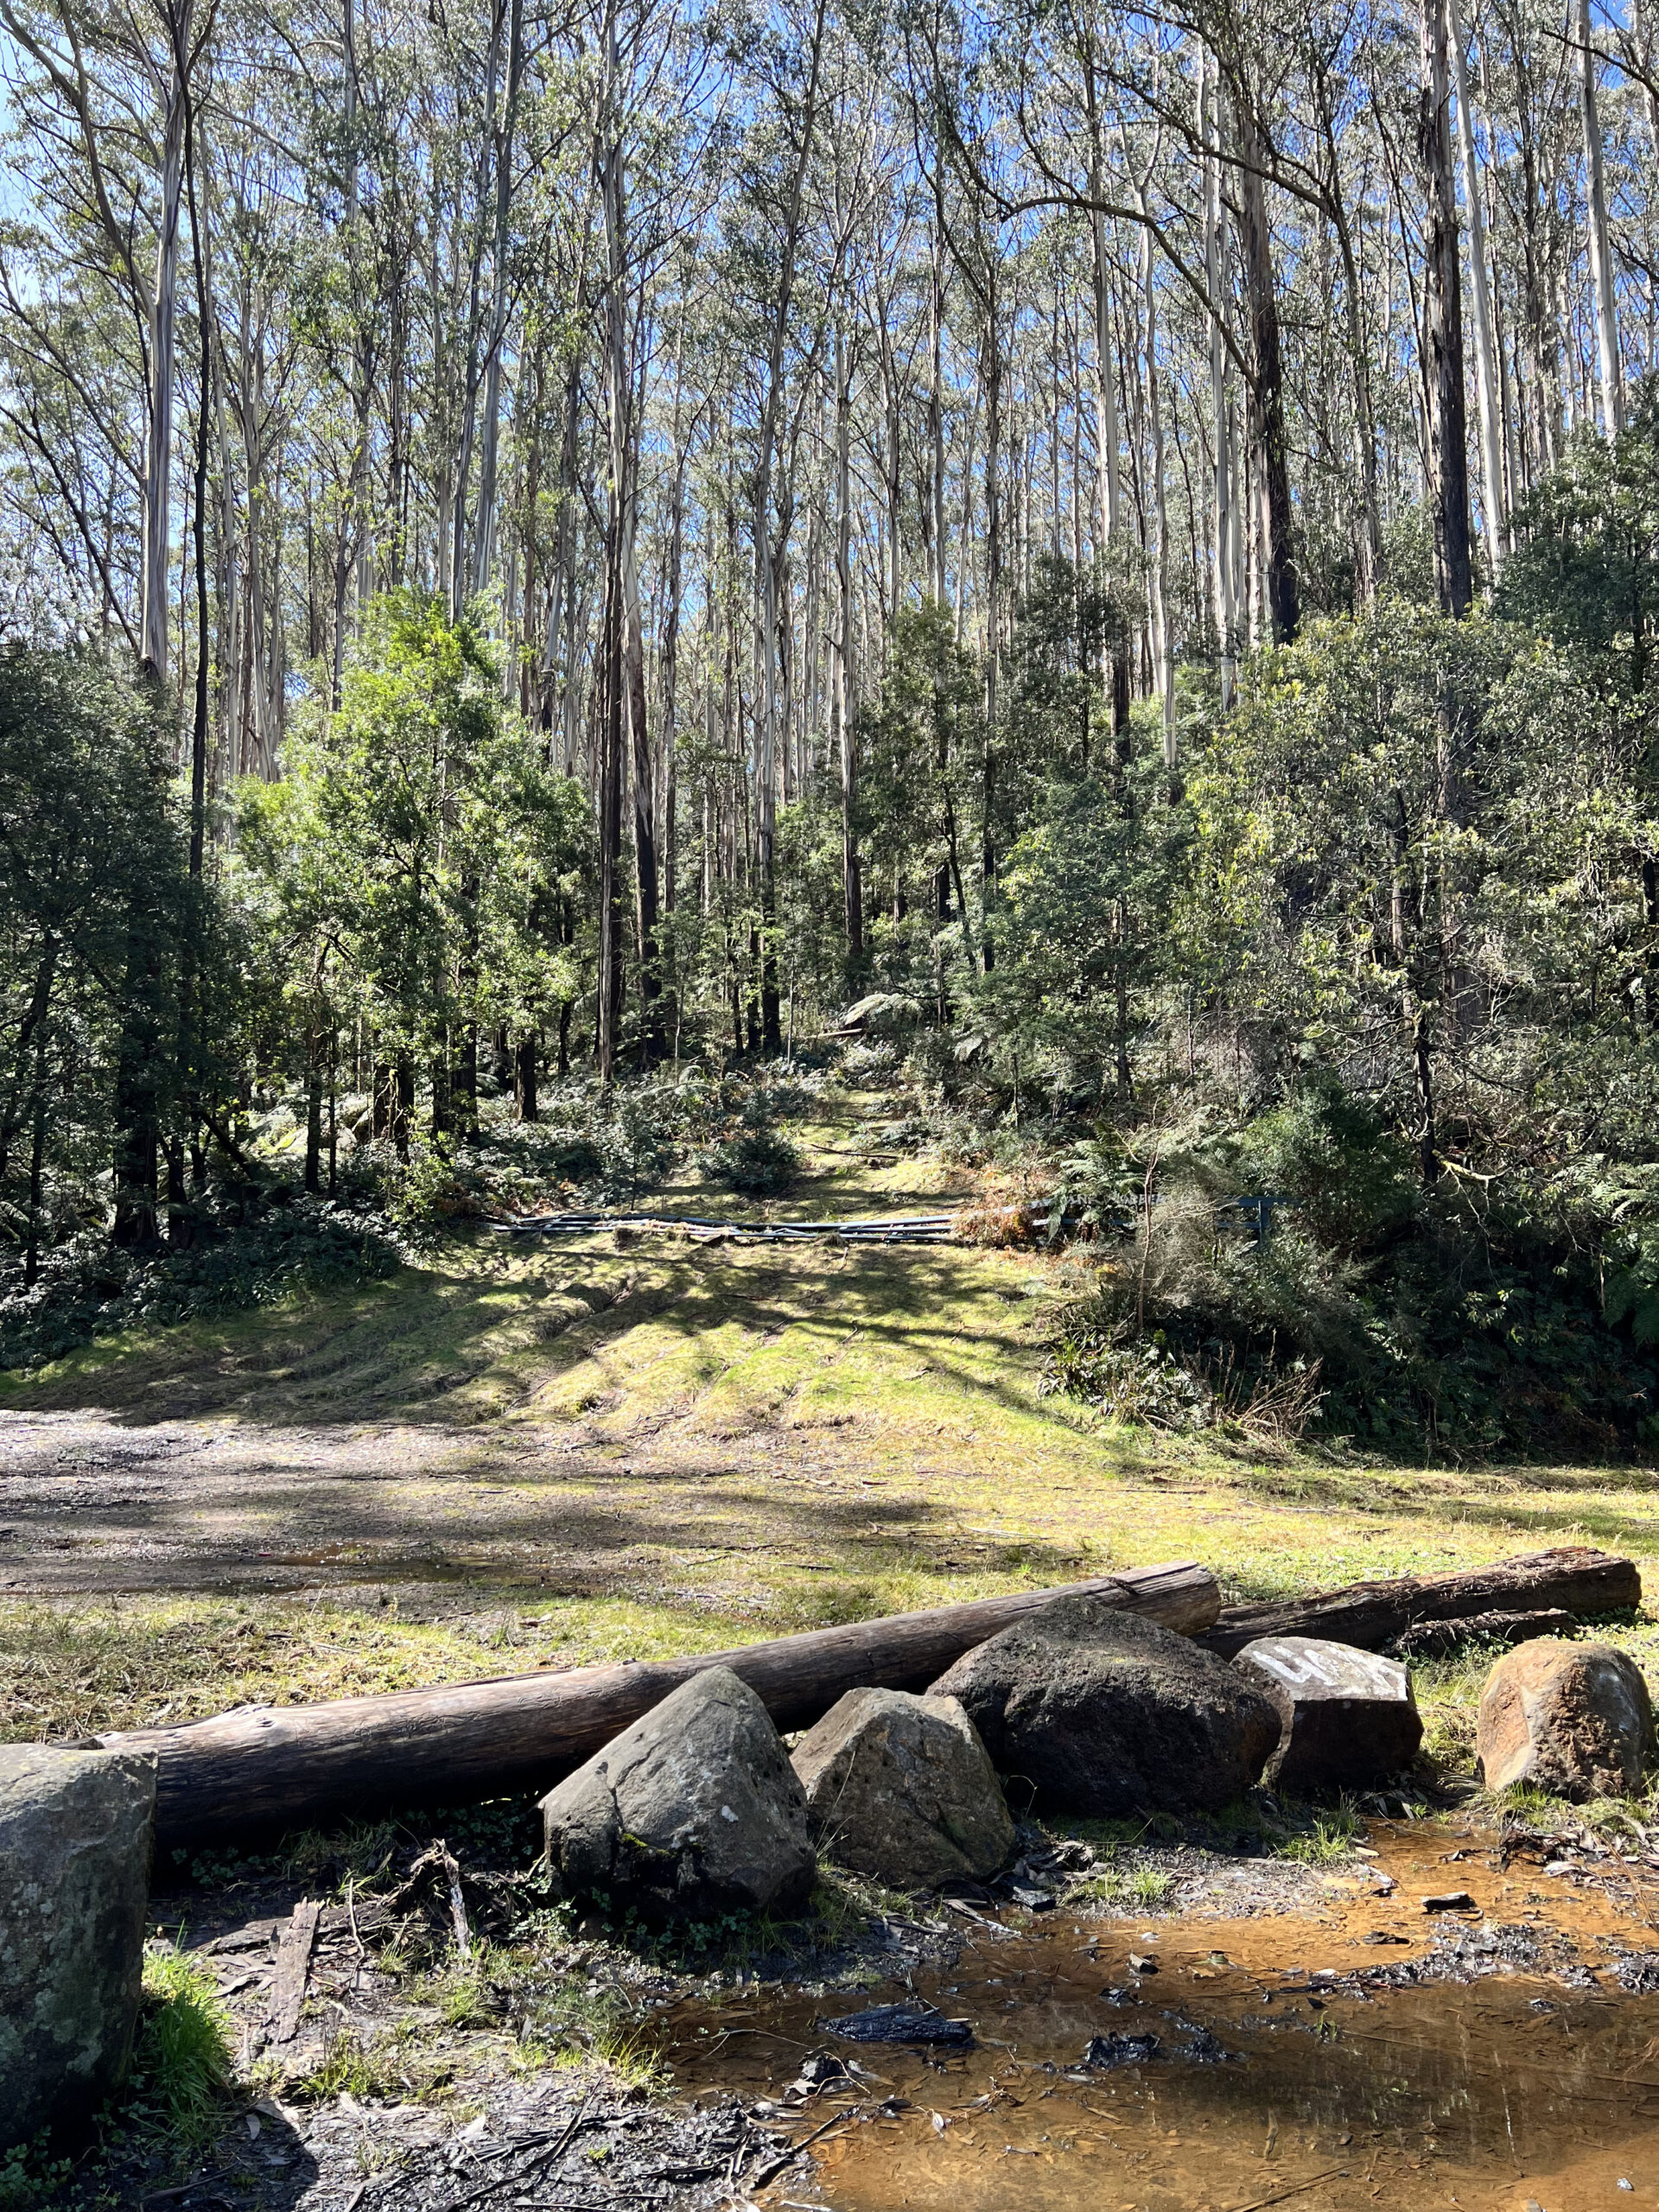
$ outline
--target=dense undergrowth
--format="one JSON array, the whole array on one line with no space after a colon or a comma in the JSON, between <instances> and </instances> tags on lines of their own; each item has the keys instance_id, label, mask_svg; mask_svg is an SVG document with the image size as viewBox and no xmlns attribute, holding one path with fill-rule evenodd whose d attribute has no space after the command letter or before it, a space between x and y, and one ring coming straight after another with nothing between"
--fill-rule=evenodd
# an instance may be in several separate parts
<instances>
[{"instance_id":1,"label":"dense undergrowth","mask_svg":"<svg viewBox=\"0 0 1659 2212\"><path fill-rule=\"evenodd\" d=\"M245 1192L234 1211L203 1208L191 1243L148 1253L124 1252L95 1232L67 1239L44 1256L37 1281L28 1285L21 1261L0 1269L0 1369L25 1369L43 1364L98 1338L136 1327L174 1325L194 1317L270 1305L296 1294L385 1278L400 1267L411 1248L410 1230L375 1205L357 1206L308 1194L278 1174Z\"/></svg>"},{"instance_id":2,"label":"dense undergrowth","mask_svg":"<svg viewBox=\"0 0 1659 2212\"><path fill-rule=\"evenodd\" d=\"M1195 1117L1185 1126L1146 1135L1116 1157L1097 1146L1076 1147L1071 1185L1104 1252L1094 1289L1063 1313L1047 1369L1052 1386L1128 1420L1173 1430L1215 1427L1259 1440L1312 1434L1390 1454L1463 1457L1648 1452L1656 1442L1652 1394L1659 1375L1646 1308L1648 1261L1641 1238L1620 1221L1620 1196L1595 1160L1548 1178L1441 1181L1426 1191L1380 1115L1325 1084L1240 1128ZM1137 1164L1146 1169L1139 1194L1126 1187Z\"/></svg>"}]
</instances>

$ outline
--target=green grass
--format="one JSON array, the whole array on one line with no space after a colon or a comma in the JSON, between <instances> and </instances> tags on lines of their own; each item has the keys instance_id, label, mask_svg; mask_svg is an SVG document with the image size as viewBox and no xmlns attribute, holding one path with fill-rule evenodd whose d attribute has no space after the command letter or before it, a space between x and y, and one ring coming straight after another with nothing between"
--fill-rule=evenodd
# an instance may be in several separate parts
<instances>
[{"instance_id":1,"label":"green grass","mask_svg":"<svg viewBox=\"0 0 1659 2212\"><path fill-rule=\"evenodd\" d=\"M227 2017L211 1975L181 1953L170 1949L149 1952L143 1967L144 2009L134 2056L131 2095L140 2118L181 2158L210 2142L221 2124L233 2076Z\"/></svg>"},{"instance_id":2,"label":"green grass","mask_svg":"<svg viewBox=\"0 0 1659 2212\"><path fill-rule=\"evenodd\" d=\"M433 2049L430 2033L405 2022L366 2037L346 2031L328 2038L320 2061L305 2074L284 2075L281 2087L284 2099L297 2105L327 2102L347 2094L358 2099L419 2100L440 2095L454 2071L454 2057Z\"/></svg>"},{"instance_id":3,"label":"green grass","mask_svg":"<svg viewBox=\"0 0 1659 2212\"><path fill-rule=\"evenodd\" d=\"M1071 1884L1065 1892L1065 1902L1069 1905L1086 1904L1103 1905L1116 1909L1154 1910L1166 1904L1174 1888L1174 1877L1168 1871L1151 1866L1121 1868L1108 1866Z\"/></svg>"},{"instance_id":4,"label":"green grass","mask_svg":"<svg viewBox=\"0 0 1659 2212\"><path fill-rule=\"evenodd\" d=\"M79 1592L0 1603L0 1740L189 1719L240 1702L307 1700L538 1667L670 1656L1184 1556L1211 1565L1230 1596L1267 1598L1377 1574L1447 1570L1557 1542L1593 1541L1659 1565L1659 1473L1647 1467L1420 1467L1368 1463L1310 1451L1260 1452L1124 1429L1039 1389L1047 1314L1086 1279L1080 1259L964 1247L836 1250L695 1245L678 1236L508 1241L480 1233L385 1282L96 1345L29 1378L0 1378L0 1408L103 1411L126 1429L187 1421L231 1448L270 1435L272 1452L234 1503L157 1504L154 1524L171 1544L202 1538L200 1587L131 1591L124 1533L96 1529L71 1556ZM899 1210L965 1185L947 1162L911 1159L875 1170L853 1149L861 1128L893 1101L842 1095L791 1129L808 1161L790 1212ZM1472 1730L1470 1667L1419 1670L1432 1749L1465 1758ZM213 1586L238 1542L252 1580L286 1559L309 1591L240 1598ZM669 1210L742 1211L690 1175L662 1197ZM289 1475L285 1440L327 1439L327 1469ZM1617 1637L1639 1660L1659 1659L1659 1628L1640 1624Z\"/></svg>"},{"instance_id":5,"label":"green grass","mask_svg":"<svg viewBox=\"0 0 1659 2212\"><path fill-rule=\"evenodd\" d=\"M1314 1815L1310 1827L1274 1844L1274 1854L1310 1866L1321 1867L1333 1865L1344 1858L1363 1824L1355 1809L1346 1806Z\"/></svg>"}]
</instances>

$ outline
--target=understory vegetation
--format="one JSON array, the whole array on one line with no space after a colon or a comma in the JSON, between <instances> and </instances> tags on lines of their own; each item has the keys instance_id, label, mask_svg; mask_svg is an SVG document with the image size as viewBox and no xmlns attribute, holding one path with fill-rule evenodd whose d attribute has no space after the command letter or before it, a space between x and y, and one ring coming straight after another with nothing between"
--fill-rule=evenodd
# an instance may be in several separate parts
<instances>
[{"instance_id":1,"label":"understory vegetation","mask_svg":"<svg viewBox=\"0 0 1659 2212\"><path fill-rule=\"evenodd\" d=\"M1122 1422L1407 1455L1645 1454L1653 1449L1659 1325L1659 880L1645 649L1603 601L1647 606L1659 538L1631 534L1630 509L1659 479L1659 418L1645 403L1634 428L1581 448L1538 493L1493 610L1455 620L1404 598L1319 622L1245 660L1230 710L1192 673L1178 775L1131 715L1105 745L1094 587L1062 560L1046 560L1018 610L1003 702L988 720L984 671L936 608L897 617L882 693L867 716L860 834L882 893L850 946L840 925L835 792L809 784L781 821L778 906L737 908L705 866L702 894L631 945L628 990L603 1001L593 822L578 785L503 701L499 668L474 621L406 593L366 619L335 709L302 715L277 780L243 784L204 849L165 771L166 699L86 648L16 650L0 659L0 882L8 1036L0 1117L0 1358L35 1367L92 1334L384 1277L454 1224L573 1204L630 1206L685 1175L745 1204L798 1196L804 1155L789 1127L860 1086L888 1105L876 1142L955 1174L972 1236L1084 1252L1097 1264L1055 1325L1047 1385ZM981 884L967 897L961 823L995 762ZM779 978L789 1034L771 1046L753 994Z\"/></svg>"},{"instance_id":2,"label":"understory vegetation","mask_svg":"<svg viewBox=\"0 0 1659 2212\"><path fill-rule=\"evenodd\" d=\"M829 1095L882 1099L888 1151L933 1160L967 1234L1091 1257L1047 1348L1052 1405L1143 1429L1431 1459L1659 1450L1659 324L1653 315L1655 79L1648 29L1597 0L1569 41L1533 5L1201 8L1186 22L988 0L938 13L705 0L327 9L0 0L0 76L17 181L0 249L0 1370L35 1370L93 1339L382 1282L481 1220L687 1198L721 1217L825 1198L806 1125Z\"/></svg>"}]
</instances>

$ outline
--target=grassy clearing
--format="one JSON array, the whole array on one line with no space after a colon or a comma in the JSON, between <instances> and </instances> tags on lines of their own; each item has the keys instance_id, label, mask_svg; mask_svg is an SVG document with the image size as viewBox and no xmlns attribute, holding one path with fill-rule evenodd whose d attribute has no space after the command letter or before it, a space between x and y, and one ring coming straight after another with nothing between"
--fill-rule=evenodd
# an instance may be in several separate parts
<instances>
[{"instance_id":1,"label":"grassy clearing","mask_svg":"<svg viewBox=\"0 0 1659 2212\"><path fill-rule=\"evenodd\" d=\"M0 1411L72 1416L97 1408L123 1433L167 1423L213 1447L257 1453L235 1495L178 1493L75 1517L73 1594L29 1595L26 1558L0 1611L0 1736L16 1739L192 1718L239 1702L306 1700L537 1667L680 1653L1186 1554L1210 1563L1231 1594L1262 1598L1368 1575L1441 1570L1559 1541L1595 1541L1659 1566L1659 1472L1642 1467L1382 1465L1311 1450L1236 1450L1126 1428L1039 1389L1049 1313L1087 1277L1084 1260L979 1249L795 1249L694 1243L672 1233L638 1240L457 1238L428 1265L380 1282L269 1310L102 1343L27 1378L0 1379ZM869 1126L893 1102L842 1096L791 1129L810 1170L779 1212L897 1211L950 1188L958 1172L937 1160L869 1165ZM1420 1670L1436 1750L1467 1747L1475 1663ZM188 1557L162 1591L130 1587L155 1536L203 1547L194 1587ZM664 1210L731 1216L760 1209L690 1178L662 1196ZM1659 1662L1659 1630L1638 1625L1617 1639ZM282 1570L298 1588L228 1589L239 1568L263 1583Z\"/></svg>"}]
</instances>

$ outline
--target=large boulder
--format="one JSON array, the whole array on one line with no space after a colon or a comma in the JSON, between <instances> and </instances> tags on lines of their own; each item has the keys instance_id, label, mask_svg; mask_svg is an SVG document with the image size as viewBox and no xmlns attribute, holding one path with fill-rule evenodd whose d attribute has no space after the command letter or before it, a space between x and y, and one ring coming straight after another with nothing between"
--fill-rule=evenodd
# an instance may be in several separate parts
<instances>
[{"instance_id":1,"label":"large boulder","mask_svg":"<svg viewBox=\"0 0 1659 2212\"><path fill-rule=\"evenodd\" d=\"M1655 1757L1655 1722L1648 1687L1639 1669L1626 1656L1605 1644L1539 1640L1523 1643L1494 1665L1484 1686L1478 1714L1477 1757L1484 1783L1494 1791L1519 1783L1571 1800L1638 1789Z\"/></svg>"},{"instance_id":2,"label":"large boulder","mask_svg":"<svg viewBox=\"0 0 1659 2212\"><path fill-rule=\"evenodd\" d=\"M1281 1726L1278 1745L1268 1761L1263 1777L1270 1785L1294 1791L1377 1780L1410 1765L1424 1733L1407 1668L1394 1660L1350 1645L1315 1637L1278 1636L1255 1639L1235 1656L1232 1664L1274 1706Z\"/></svg>"},{"instance_id":3,"label":"large boulder","mask_svg":"<svg viewBox=\"0 0 1659 2212\"><path fill-rule=\"evenodd\" d=\"M926 1888L952 1879L984 1880L1007 1863L1014 1845L1014 1825L988 1756L973 1725L957 1699L863 1687L846 1693L796 1746L791 1762L804 1789L812 1831L818 1842L841 1864L900 1888Z\"/></svg>"},{"instance_id":4,"label":"large boulder","mask_svg":"<svg viewBox=\"0 0 1659 2212\"><path fill-rule=\"evenodd\" d=\"M1178 1635L1119 1611L1090 1596L1058 1599L965 1655L931 1686L931 1695L958 1699L1010 1789L1022 1792L1037 1808L1105 1817L1160 1809L1181 1813L1219 1809L1254 1784L1280 1736L1278 1716L1268 1701L1226 1662Z\"/></svg>"},{"instance_id":5,"label":"large boulder","mask_svg":"<svg viewBox=\"0 0 1659 2212\"><path fill-rule=\"evenodd\" d=\"M804 1901L814 1879L816 1856L809 1832L805 1796L759 1695L728 1669L713 1667L692 1678L604 1748L542 1801L550 1867L556 1885L569 1896L600 1896L616 1906L632 1905L654 1916L704 1918L734 1910L786 1910Z\"/></svg>"},{"instance_id":6,"label":"large boulder","mask_svg":"<svg viewBox=\"0 0 1659 2212\"><path fill-rule=\"evenodd\" d=\"M47 2127L68 2136L82 2132L126 2071L138 2012L156 1789L155 1760L138 1754L0 1746L0 2152L29 2141Z\"/></svg>"}]
</instances>

